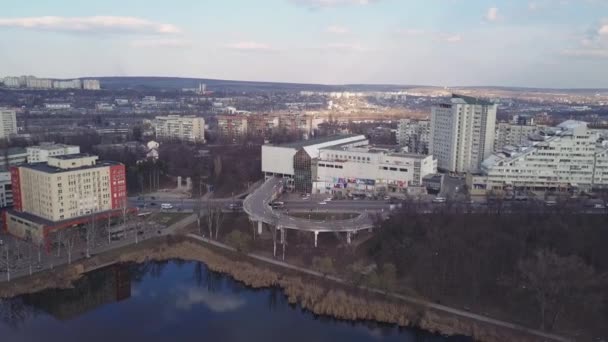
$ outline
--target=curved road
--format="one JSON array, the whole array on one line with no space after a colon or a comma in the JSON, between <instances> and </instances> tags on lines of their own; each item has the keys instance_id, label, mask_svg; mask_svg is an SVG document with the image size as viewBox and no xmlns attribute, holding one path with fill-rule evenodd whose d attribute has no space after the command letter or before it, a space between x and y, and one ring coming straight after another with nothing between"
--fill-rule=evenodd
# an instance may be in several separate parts
<instances>
[{"instance_id":1,"label":"curved road","mask_svg":"<svg viewBox=\"0 0 608 342\"><path fill-rule=\"evenodd\" d=\"M371 229L374 225L371 219L366 213L362 213L358 216L352 219L344 220L322 221L314 221L290 216L274 210L271 208L270 203L282 193L283 185L283 181L279 178L270 178L261 186L248 196L243 203L243 208L253 221L262 222L271 225L287 229L317 232L355 232L360 230Z\"/></svg>"}]
</instances>

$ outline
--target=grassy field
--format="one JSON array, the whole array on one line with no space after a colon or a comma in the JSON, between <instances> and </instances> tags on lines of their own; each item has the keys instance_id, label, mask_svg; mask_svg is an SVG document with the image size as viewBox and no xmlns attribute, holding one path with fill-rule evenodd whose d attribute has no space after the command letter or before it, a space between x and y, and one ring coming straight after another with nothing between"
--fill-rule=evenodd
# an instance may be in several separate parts
<instances>
[{"instance_id":1,"label":"grassy field","mask_svg":"<svg viewBox=\"0 0 608 342\"><path fill-rule=\"evenodd\" d=\"M153 221L164 225L169 226L187 217L192 214L184 213L179 213L161 212L157 212L159 213L154 213L150 218L150 220L154 220Z\"/></svg>"}]
</instances>

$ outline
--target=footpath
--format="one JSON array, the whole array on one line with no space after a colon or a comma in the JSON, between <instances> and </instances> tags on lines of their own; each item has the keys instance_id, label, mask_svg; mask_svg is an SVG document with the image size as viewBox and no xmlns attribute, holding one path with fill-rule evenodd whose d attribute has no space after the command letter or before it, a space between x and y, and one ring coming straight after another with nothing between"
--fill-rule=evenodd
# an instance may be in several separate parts
<instances>
[{"instance_id":1,"label":"footpath","mask_svg":"<svg viewBox=\"0 0 608 342\"><path fill-rule=\"evenodd\" d=\"M503 321L477 314L435 303L417 298L396 293L388 292L363 286L358 286L359 289L401 300L408 303L421 306L435 310L439 312L453 315L462 318L470 319L503 328L509 329L536 337L542 340L549 341L569 342L573 340L561 336ZM344 279L330 275L326 275L320 272L310 269L301 267L271 258L252 253L247 253L246 256L259 261L283 268L292 270L323 279L333 281L340 284L348 286L353 286ZM224 250L239 253L235 248L214 240L210 240L195 234L191 233L187 235L191 239L211 245Z\"/></svg>"}]
</instances>

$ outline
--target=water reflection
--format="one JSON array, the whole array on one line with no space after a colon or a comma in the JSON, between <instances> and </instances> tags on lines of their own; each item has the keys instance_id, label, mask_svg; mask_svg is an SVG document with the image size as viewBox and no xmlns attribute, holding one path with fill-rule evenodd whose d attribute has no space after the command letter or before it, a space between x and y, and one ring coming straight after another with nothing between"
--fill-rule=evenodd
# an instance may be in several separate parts
<instances>
[{"instance_id":1,"label":"water reflection","mask_svg":"<svg viewBox=\"0 0 608 342\"><path fill-rule=\"evenodd\" d=\"M114 266L91 273L76 282L73 289L52 290L5 300L0 303L0 335L3 341L37 341L41 340L82 341L92 342L101 341L198 341L202 340L215 341L334 341L338 340L357 341L469 341L462 338L448 339L417 330L365 322L345 322L311 314L296 306L289 305L280 289L276 288L254 290L221 274L208 271L203 264L192 262L173 261L169 262L122 265Z\"/></svg>"},{"instance_id":2,"label":"water reflection","mask_svg":"<svg viewBox=\"0 0 608 342\"><path fill-rule=\"evenodd\" d=\"M22 296L23 304L33 307L36 310L41 310L60 320L68 320L79 316L100 306L124 300L131 297L131 276L128 268L124 265L114 265L91 273L77 281L73 289L53 289L34 294Z\"/></svg>"}]
</instances>

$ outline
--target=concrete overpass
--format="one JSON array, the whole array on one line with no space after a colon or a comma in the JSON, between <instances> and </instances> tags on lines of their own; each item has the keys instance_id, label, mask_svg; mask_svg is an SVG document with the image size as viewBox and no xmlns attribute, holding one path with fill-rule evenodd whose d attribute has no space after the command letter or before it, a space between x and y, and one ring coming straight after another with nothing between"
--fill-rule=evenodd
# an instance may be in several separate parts
<instances>
[{"instance_id":1,"label":"concrete overpass","mask_svg":"<svg viewBox=\"0 0 608 342\"><path fill-rule=\"evenodd\" d=\"M245 198L243 205L244 210L249 216L250 220L258 223L258 233L261 234L264 224L275 227L281 232L281 242L284 243L286 229L292 230L307 231L314 233L315 248L317 246L318 234L323 232L340 233L346 233L347 243L351 242L352 235L361 230L368 230L373 228L374 224L370 216L366 212L361 213L355 218L343 220L321 221L304 219L291 216L279 211L273 210L270 205L282 193L284 184L282 179L273 177L268 179L262 186Z\"/></svg>"}]
</instances>

